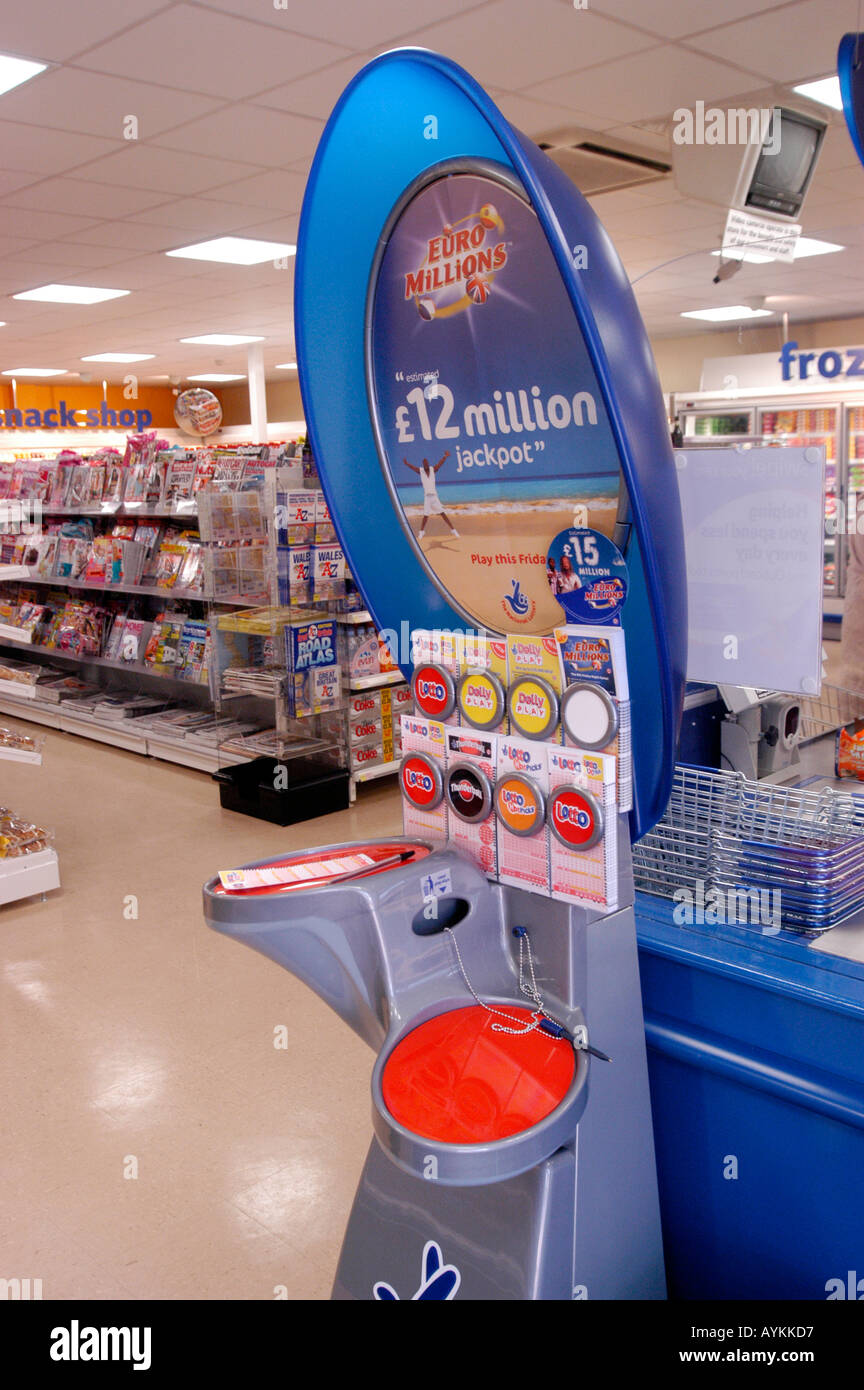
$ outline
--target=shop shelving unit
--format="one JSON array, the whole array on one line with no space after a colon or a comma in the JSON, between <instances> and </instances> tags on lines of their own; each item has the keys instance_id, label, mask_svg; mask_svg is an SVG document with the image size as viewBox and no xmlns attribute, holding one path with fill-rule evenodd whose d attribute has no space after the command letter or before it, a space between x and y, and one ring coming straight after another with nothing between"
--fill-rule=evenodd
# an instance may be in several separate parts
<instances>
[{"instance_id":1,"label":"shop shelving unit","mask_svg":"<svg viewBox=\"0 0 864 1390\"><path fill-rule=\"evenodd\" d=\"M0 712L116 747L213 773L220 765L218 747L151 730L148 719L110 720L94 717L70 702L56 703L40 698L40 690L0 680ZM43 647L21 629L0 624L0 653L7 650L58 670L73 673L103 689L105 694L146 693L217 713L211 672L206 683L183 680L145 665L142 651L134 662ZM191 616L204 617L249 603L246 594L215 596L205 588L193 590L146 584L100 584L81 578L35 575L24 565L1 565L0 584L9 581L25 582L28 588L60 591L86 598L124 596L141 600L154 616L160 607L182 603ZM156 520L195 529L201 493L166 504L113 501L96 505L69 506L43 502L42 514L45 519L87 518L109 522ZM254 446L245 446L241 456L250 464L257 457ZM275 475L275 465L260 471ZM298 477L299 463L292 476Z\"/></svg>"},{"instance_id":2,"label":"shop shelving unit","mask_svg":"<svg viewBox=\"0 0 864 1390\"><path fill-rule=\"evenodd\" d=\"M38 895L44 899L46 893L60 887L58 852L49 844L44 849L12 858L0 858L0 905ZM0 746L0 761L23 762L35 765L42 765L42 748L38 746L32 751L10 747Z\"/></svg>"}]
</instances>

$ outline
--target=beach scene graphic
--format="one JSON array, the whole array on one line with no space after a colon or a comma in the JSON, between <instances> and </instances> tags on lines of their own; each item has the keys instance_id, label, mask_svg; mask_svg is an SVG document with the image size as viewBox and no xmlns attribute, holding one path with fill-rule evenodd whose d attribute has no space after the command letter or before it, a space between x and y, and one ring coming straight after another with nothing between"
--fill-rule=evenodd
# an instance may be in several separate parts
<instances>
[{"instance_id":1,"label":"beach scene graphic","mask_svg":"<svg viewBox=\"0 0 864 1390\"><path fill-rule=\"evenodd\" d=\"M573 525L575 520L612 538L617 514L620 475L593 478L535 479L508 486L507 497L489 497L489 485L437 484L437 497L447 522L438 511L430 514L420 486L400 488L400 498L408 525L427 563L449 592L460 599L462 605L479 624L496 631L512 630L514 626L527 632L547 632L566 620L562 607L551 590L547 572L547 551L556 534Z\"/></svg>"},{"instance_id":2,"label":"beach scene graphic","mask_svg":"<svg viewBox=\"0 0 864 1390\"><path fill-rule=\"evenodd\" d=\"M370 304L370 403L378 425L379 452L393 501L436 583L473 624L495 632L547 633L566 619L548 575L548 550L558 533L576 525L613 537L622 480L617 445L590 352L548 243L528 199L493 174L450 172L420 189L400 211L383 251Z\"/></svg>"}]
</instances>

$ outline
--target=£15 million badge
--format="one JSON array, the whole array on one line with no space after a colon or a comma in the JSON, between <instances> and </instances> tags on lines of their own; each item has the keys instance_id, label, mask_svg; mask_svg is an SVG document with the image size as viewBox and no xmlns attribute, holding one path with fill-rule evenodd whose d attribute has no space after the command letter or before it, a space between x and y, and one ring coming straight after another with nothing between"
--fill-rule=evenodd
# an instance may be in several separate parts
<instances>
[{"instance_id":1,"label":"\u00a315 million badge","mask_svg":"<svg viewBox=\"0 0 864 1390\"><path fill-rule=\"evenodd\" d=\"M547 578L551 591L564 611L567 621L572 623L620 625L620 612L627 595L628 575L626 563L620 551L605 535L593 529L572 527L557 534L547 551Z\"/></svg>"}]
</instances>

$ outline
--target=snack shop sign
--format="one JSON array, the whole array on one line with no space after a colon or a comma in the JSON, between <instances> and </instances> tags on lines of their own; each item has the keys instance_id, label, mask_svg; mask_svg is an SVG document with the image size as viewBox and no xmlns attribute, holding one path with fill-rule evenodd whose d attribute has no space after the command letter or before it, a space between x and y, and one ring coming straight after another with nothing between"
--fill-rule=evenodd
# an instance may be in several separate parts
<instances>
[{"instance_id":1,"label":"snack shop sign","mask_svg":"<svg viewBox=\"0 0 864 1390\"><path fill-rule=\"evenodd\" d=\"M125 409L117 411L110 409L103 400L101 407L75 407L62 400L54 406L44 410L37 408L22 409L15 407L0 409L0 427L7 429L46 429L50 430L83 428L126 429L141 432L152 424L152 413L145 409L139 410Z\"/></svg>"}]
</instances>

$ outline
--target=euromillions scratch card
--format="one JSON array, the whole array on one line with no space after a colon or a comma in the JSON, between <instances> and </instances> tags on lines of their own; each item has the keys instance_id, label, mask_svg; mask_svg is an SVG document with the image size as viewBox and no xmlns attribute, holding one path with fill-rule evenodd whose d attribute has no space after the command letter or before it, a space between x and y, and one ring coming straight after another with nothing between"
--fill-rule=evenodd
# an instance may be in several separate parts
<instances>
[{"instance_id":1,"label":"euromillions scratch card","mask_svg":"<svg viewBox=\"0 0 864 1390\"><path fill-rule=\"evenodd\" d=\"M600 908L617 908L617 841L616 774L615 759L605 754L589 753L546 745L550 799L558 788L569 784L587 789L604 810L604 833L599 842L588 849L571 848L561 843L550 827L549 838L551 896L562 901L574 901Z\"/></svg>"},{"instance_id":2,"label":"euromillions scratch card","mask_svg":"<svg viewBox=\"0 0 864 1390\"><path fill-rule=\"evenodd\" d=\"M620 700L629 699L624 631L618 628L569 625L555 630L555 637L560 653L565 687L580 680L594 681Z\"/></svg>"}]
</instances>

